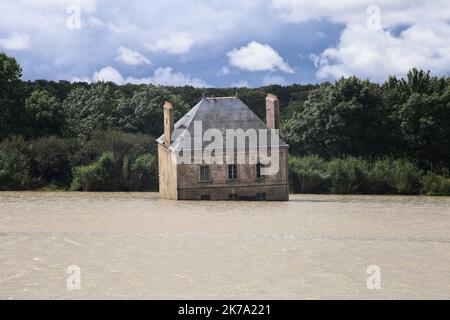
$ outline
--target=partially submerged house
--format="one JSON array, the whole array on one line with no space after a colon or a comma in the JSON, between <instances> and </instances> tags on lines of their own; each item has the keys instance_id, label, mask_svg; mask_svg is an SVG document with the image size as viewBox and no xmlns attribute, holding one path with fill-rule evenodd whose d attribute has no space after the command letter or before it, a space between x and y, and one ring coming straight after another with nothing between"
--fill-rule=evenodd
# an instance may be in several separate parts
<instances>
[{"instance_id":1,"label":"partially submerged house","mask_svg":"<svg viewBox=\"0 0 450 320\"><path fill-rule=\"evenodd\" d=\"M279 125L279 102L276 96L269 94L266 98L266 124L260 119L237 97L204 98L175 124L173 106L169 101L164 104L164 134L157 139L158 147L160 197L168 199L187 200L259 200L288 201L288 145L279 138L278 133ZM231 140L229 133L234 133ZM254 140L257 132L257 141Z\"/></svg>"}]
</instances>

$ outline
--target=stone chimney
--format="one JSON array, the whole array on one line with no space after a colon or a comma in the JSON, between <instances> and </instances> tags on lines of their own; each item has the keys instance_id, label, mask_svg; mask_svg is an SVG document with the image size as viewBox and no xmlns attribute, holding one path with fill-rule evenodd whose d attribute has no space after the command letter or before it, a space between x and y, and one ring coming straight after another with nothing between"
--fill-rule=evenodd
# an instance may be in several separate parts
<instances>
[{"instance_id":1,"label":"stone chimney","mask_svg":"<svg viewBox=\"0 0 450 320\"><path fill-rule=\"evenodd\" d=\"M169 146L171 145L171 140L172 134L174 130L174 110L172 105L170 102L166 101L164 105L164 145L168 147Z\"/></svg>"},{"instance_id":2,"label":"stone chimney","mask_svg":"<svg viewBox=\"0 0 450 320\"><path fill-rule=\"evenodd\" d=\"M278 97L272 94L268 94L266 98L266 123L268 128L271 129L279 129L280 125L279 104L279 102Z\"/></svg>"}]
</instances>

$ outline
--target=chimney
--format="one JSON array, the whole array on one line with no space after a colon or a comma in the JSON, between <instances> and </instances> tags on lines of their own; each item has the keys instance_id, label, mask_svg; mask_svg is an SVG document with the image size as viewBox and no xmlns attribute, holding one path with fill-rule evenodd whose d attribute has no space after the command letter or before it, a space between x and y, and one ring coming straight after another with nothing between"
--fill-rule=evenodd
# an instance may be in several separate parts
<instances>
[{"instance_id":1,"label":"chimney","mask_svg":"<svg viewBox=\"0 0 450 320\"><path fill-rule=\"evenodd\" d=\"M171 145L171 140L172 134L174 130L174 110L172 105L170 102L166 101L164 105L164 145L168 147L169 146Z\"/></svg>"},{"instance_id":2,"label":"chimney","mask_svg":"<svg viewBox=\"0 0 450 320\"><path fill-rule=\"evenodd\" d=\"M279 102L278 97L272 94L268 94L266 98L266 119L267 127L270 129L279 129L280 125L279 106Z\"/></svg>"}]
</instances>

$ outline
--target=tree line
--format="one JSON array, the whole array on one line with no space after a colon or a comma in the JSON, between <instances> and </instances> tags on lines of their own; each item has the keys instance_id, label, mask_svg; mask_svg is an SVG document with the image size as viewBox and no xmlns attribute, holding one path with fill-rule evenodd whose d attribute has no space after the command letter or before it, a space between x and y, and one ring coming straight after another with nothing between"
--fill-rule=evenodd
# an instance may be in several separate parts
<instances>
[{"instance_id":1,"label":"tree line","mask_svg":"<svg viewBox=\"0 0 450 320\"><path fill-rule=\"evenodd\" d=\"M434 77L428 72L412 69L404 79L391 77L381 84L352 77L315 85L268 86L259 88L215 88L171 87L127 84L120 86L113 83L72 83L68 81L23 81L21 67L13 57L0 52L0 190L53 189L94 190L157 190L157 165L155 140L163 131L163 104L167 99L173 103L177 120L204 96L237 96L261 118L265 120L265 97L269 92L278 96L280 100L282 138L290 145L290 172L291 190L302 192L365 193L413 193L446 194L450 156L450 77ZM406 182L415 185L408 190L389 185L375 191L361 187L363 183L355 182L358 187L335 187L331 168L340 162L341 174L351 180L357 161L366 163L366 173L381 163L393 170L403 163L408 168L413 166L419 178ZM323 179L317 188L303 188L309 179L307 172L314 176L318 169L310 166L315 162L323 164L320 175ZM364 183L369 185L372 175L366 174ZM429 191L431 184L441 192Z\"/></svg>"}]
</instances>

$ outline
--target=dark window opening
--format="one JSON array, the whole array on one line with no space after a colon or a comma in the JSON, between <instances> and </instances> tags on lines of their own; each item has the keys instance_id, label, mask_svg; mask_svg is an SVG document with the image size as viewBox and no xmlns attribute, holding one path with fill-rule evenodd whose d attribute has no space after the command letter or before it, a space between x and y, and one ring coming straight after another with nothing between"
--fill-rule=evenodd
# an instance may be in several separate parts
<instances>
[{"instance_id":1,"label":"dark window opening","mask_svg":"<svg viewBox=\"0 0 450 320\"><path fill-rule=\"evenodd\" d=\"M200 169L200 181L209 181L209 167L207 166L201 166Z\"/></svg>"},{"instance_id":2,"label":"dark window opening","mask_svg":"<svg viewBox=\"0 0 450 320\"><path fill-rule=\"evenodd\" d=\"M201 200L210 200L210 195L201 195Z\"/></svg>"},{"instance_id":3,"label":"dark window opening","mask_svg":"<svg viewBox=\"0 0 450 320\"><path fill-rule=\"evenodd\" d=\"M266 193L257 193L256 198L258 199L256 200L262 201L266 200Z\"/></svg>"},{"instance_id":4,"label":"dark window opening","mask_svg":"<svg viewBox=\"0 0 450 320\"><path fill-rule=\"evenodd\" d=\"M228 179L231 180L237 179L237 165L228 165Z\"/></svg>"},{"instance_id":5,"label":"dark window opening","mask_svg":"<svg viewBox=\"0 0 450 320\"><path fill-rule=\"evenodd\" d=\"M238 194L229 194L229 199L232 200L238 200L239 198Z\"/></svg>"},{"instance_id":6,"label":"dark window opening","mask_svg":"<svg viewBox=\"0 0 450 320\"><path fill-rule=\"evenodd\" d=\"M257 179L261 178L261 165L262 164L258 163L256 165L256 177Z\"/></svg>"}]
</instances>

